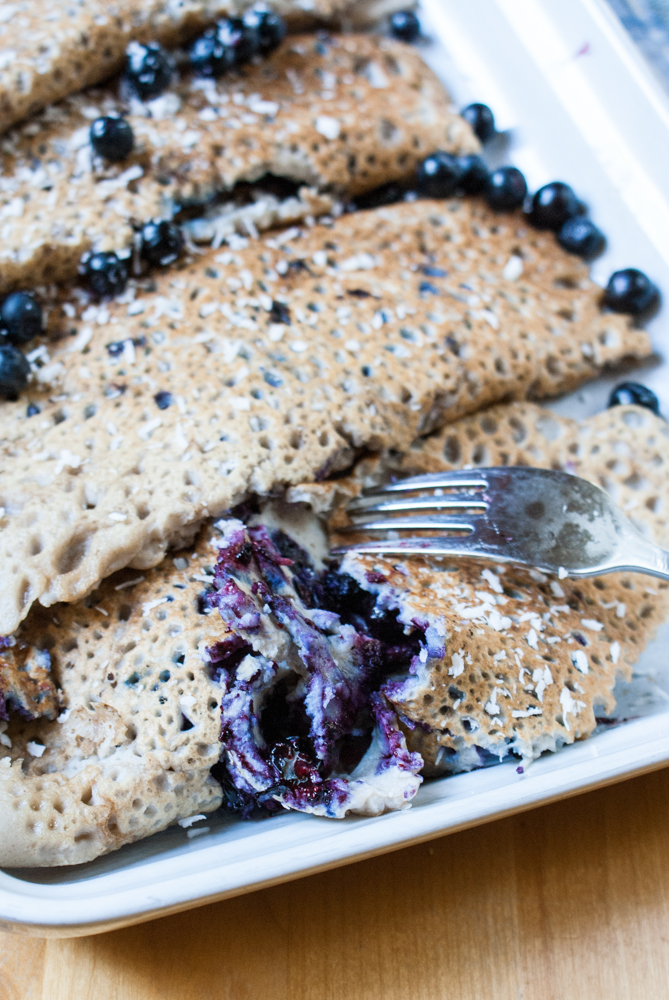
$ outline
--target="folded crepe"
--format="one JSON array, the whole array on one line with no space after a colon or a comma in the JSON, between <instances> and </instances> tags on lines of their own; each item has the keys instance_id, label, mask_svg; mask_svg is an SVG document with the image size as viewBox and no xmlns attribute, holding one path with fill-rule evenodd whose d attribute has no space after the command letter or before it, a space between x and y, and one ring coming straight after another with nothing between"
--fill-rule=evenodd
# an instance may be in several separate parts
<instances>
[{"instance_id":1,"label":"folded crepe","mask_svg":"<svg viewBox=\"0 0 669 1000\"><path fill-rule=\"evenodd\" d=\"M496 215L478 200L423 201L348 215L333 223L249 242L247 248L207 253L145 285L138 284L117 302L97 307L74 300L53 306L50 317L51 337L32 351L36 382L20 401L0 405L0 508L0 634L11 634L34 602L74 601L91 591L100 580L126 565L142 570L160 562L169 546L187 545L204 519L221 513L252 493L263 495L344 469L361 449L407 448L415 437L498 400L546 396L572 389L608 364L650 353L649 337L624 317L600 311L601 292L580 260L561 251L552 235L528 229L521 214Z\"/></svg>"},{"instance_id":2,"label":"folded crepe","mask_svg":"<svg viewBox=\"0 0 669 1000\"><path fill-rule=\"evenodd\" d=\"M30 662L46 670L60 717L5 690L7 722L0 723L0 865L67 865L87 860L224 803L240 813L294 809L318 815L374 814L410 805L422 774L467 769L512 752L526 759L592 733L598 712L612 709L614 679L625 676L669 609L667 584L626 573L587 581L549 580L540 573L476 564L347 556L340 568L328 560L323 520L362 488L388 476L479 464L529 464L571 471L606 488L642 531L661 544L669 542L664 500L669 486L669 441L665 422L641 407L618 407L578 424L531 405L514 404L461 420L405 452L362 461L348 480L303 484L262 506L249 502L201 533L196 545L141 575L124 569L78 603L33 609L2 652L0 678Z\"/></svg>"},{"instance_id":3,"label":"folded crepe","mask_svg":"<svg viewBox=\"0 0 669 1000\"><path fill-rule=\"evenodd\" d=\"M127 44L134 39L141 42L158 41L167 47L183 44L218 18L241 13L253 4L242 0L110 0L74 0L66 4L58 0L20 0L3 5L0 15L0 102L3 130L50 104L112 75L122 68ZM296 27L319 20L344 20L360 28L370 24L389 11L403 5L390 0L365 0L353 3L348 0L314 0L308 4L289 0L275 0L270 6Z\"/></svg>"},{"instance_id":4,"label":"folded crepe","mask_svg":"<svg viewBox=\"0 0 669 1000\"><path fill-rule=\"evenodd\" d=\"M170 218L187 207L187 232L197 241L220 243L228 235L240 229L244 234L335 210L338 202L387 183L411 178L419 161L436 148L461 154L478 151L479 143L464 119L450 111L450 100L443 87L412 47L374 36L352 35L316 39L313 35L290 36L272 56L218 81L197 78L184 71L159 98L144 104L115 84L74 96L10 132L2 141L0 291L75 279L82 254L92 249L131 255L136 227L155 217ZM134 133L135 148L122 163L110 164L95 155L89 141L90 122L101 115L125 113Z\"/></svg>"}]
</instances>

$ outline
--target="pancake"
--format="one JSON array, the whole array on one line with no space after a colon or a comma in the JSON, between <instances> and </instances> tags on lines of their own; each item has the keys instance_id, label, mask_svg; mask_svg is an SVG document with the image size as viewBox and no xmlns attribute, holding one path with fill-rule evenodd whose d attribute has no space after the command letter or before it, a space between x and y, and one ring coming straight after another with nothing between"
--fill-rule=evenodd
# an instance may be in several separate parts
<instances>
[{"instance_id":1,"label":"pancake","mask_svg":"<svg viewBox=\"0 0 669 1000\"><path fill-rule=\"evenodd\" d=\"M19 0L15 3L5 3L0 10L0 104L4 129L71 94L111 76L122 68L128 43L132 41L157 41L168 47L183 44L219 17L239 14L252 5L244 0L182 0L174 4L162 0L115 0L111 4L98 0L78 0L65 4L57 0ZM344 18L357 27L364 27L402 4L390 2L346 2L342 0L315 0L307 4L286 0L277 0L271 6L286 18L291 27Z\"/></svg>"},{"instance_id":2,"label":"pancake","mask_svg":"<svg viewBox=\"0 0 669 1000\"><path fill-rule=\"evenodd\" d=\"M149 219L188 215L187 233L195 240L219 244L232 232L248 233L341 209L339 202L392 181L410 180L420 159L439 147L457 154L478 151L479 144L468 125L450 110L450 100L441 84L412 47L368 35L330 36L327 41L300 34L288 38L274 54L234 75L207 81L185 74L157 99L144 104L114 84L105 89L86 91L52 107L9 133L2 142L0 209L0 292L74 280L82 254L90 250L114 251L128 257L134 245L136 229ZM90 124L97 116L124 113L133 131L136 147L121 163L111 164L95 155L89 141Z\"/></svg>"},{"instance_id":3,"label":"pancake","mask_svg":"<svg viewBox=\"0 0 669 1000\"><path fill-rule=\"evenodd\" d=\"M50 337L32 352L36 381L19 402L0 405L0 507L4 510L0 534L0 634L11 634L34 602L76 601L123 565L143 569L159 563L168 548L190 543L202 521L227 509L251 493L264 495L342 470L364 449L408 448L414 438L495 401L552 395L574 388L609 364L650 354L649 337L624 317L600 311L601 290L589 280L586 265L559 249L552 235L526 229L521 215L498 216L477 200L420 201L347 215L329 225L285 232L239 249L205 254L159 276L154 284L136 284L116 302L99 307L76 301L55 303L50 312ZM516 257L511 278L506 267Z\"/></svg>"},{"instance_id":4,"label":"pancake","mask_svg":"<svg viewBox=\"0 0 669 1000\"><path fill-rule=\"evenodd\" d=\"M511 752L526 760L591 733L598 712L612 709L615 676L629 677L632 665L669 609L666 584L624 573L588 581L548 580L540 574L469 564L346 557L341 571L328 563L323 521L352 494L391 475L480 463L484 444L486 462L562 467L604 486L648 535L667 545L666 499L669 443L665 421L638 407L618 407L578 424L532 405L516 403L463 419L407 451L364 460L348 480L302 484L260 508L249 503L203 531L194 547L141 574L123 569L79 603L34 608L12 638L14 654L48 665L61 715L27 720L9 700L9 721L0 725L0 866L76 864L224 804L239 813L291 809L337 818L354 812L369 815L410 805L422 775L469 769ZM443 456L448 440L461 443L458 463Z\"/></svg>"}]
</instances>

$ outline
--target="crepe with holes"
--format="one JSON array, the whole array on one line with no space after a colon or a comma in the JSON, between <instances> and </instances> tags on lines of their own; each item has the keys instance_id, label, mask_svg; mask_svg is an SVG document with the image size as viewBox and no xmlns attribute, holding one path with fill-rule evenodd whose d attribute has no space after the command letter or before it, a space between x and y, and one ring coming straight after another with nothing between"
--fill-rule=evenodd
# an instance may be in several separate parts
<instances>
[{"instance_id":1,"label":"crepe with holes","mask_svg":"<svg viewBox=\"0 0 669 1000\"><path fill-rule=\"evenodd\" d=\"M128 43L133 39L141 42L156 41L168 47L186 44L205 27L220 17L239 14L252 5L244 0L181 0L177 3L166 3L162 0L114 0L113 4L98 0L81 0L65 5L59 0L20 0L15 3L3 4L0 10L0 101L3 109L2 128L7 128L46 106L109 77L122 68ZM307 5L289 0L275 0L270 6L285 17L293 27L320 19L345 18L347 22L362 28L401 4L389 0L368 0L354 4L343 0L315 0Z\"/></svg>"},{"instance_id":2,"label":"crepe with holes","mask_svg":"<svg viewBox=\"0 0 669 1000\"><path fill-rule=\"evenodd\" d=\"M290 230L239 249L208 253L160 276L155 285L134 284L120 301L104 306L61 300L51 308L49 336L31 352L36 379L21 401L0 405L0 508L0 634L10 635L32 604L76 600L123 565L143 569L158 563L169 546L186 545L205 518L218 515L249 493L266 494L346 468L362 449L407 448L415 437L501 398L551 395L576 387L607 365L650 353L649 337L625 318L600 311L601 290L589 280L585 264L561 251L551 234L528 231L520 215L495 215L477 200L425 201L350 214L329 225Z\"/></svg>"},{"instance_id":3,"label":"crepe with holes","mask_svg":"<svg viewBox=\"0 0 669 1000\"><path fill-rule=\"evenodd\" d=\"M335 210L339 202L391 181L410 181L418 162L437 147L459 154L478 151L479 144L468 125L450 110L450 100L439 81L412 47L372 36L355 35L320 38L303 35L289 37L271 57L220 80L192 78L186 70L158 97L144 105L116 80L105 89L88 91L67 100L11 131L2 142L0 291L74 279L82 254L92 249L131 255L136 226L155 217L187 216L185 230L194 241L218 244L235 232L251 233ZM115 165L95 155L89 140L90 123L101 115L125 114L134 134L133 153Z\"/></svg>"},{"instance_id":4,"label":"crepe with holes","mask_svg":"<svg viewBox=\"0 0 669 1000\"><path fill-rule=\"evenodd\" d=\"M612 710L615 675L629 676L631 666L669 608L666 585L627 574L577 582L492 566L347 557L341 567L329 560L324 521L347 497L392 475L450 468L457 441L460 465L479 460L564 467L606 487L642 529L660 541L666 540L667 428L663 421L638 407L619 407L579 424L528 404L493 408L422 441L406 454L364 460L349 479L295 486L280 500L247 502L200 536L197 546L140 575L124 569L80 603L33 609L11 643L15 656L48 670L61 716L28 719L20 705L8 700L9 717L0 726L0 865L66 864L84 861L192 816L204 817L221 803L243 815L292 809L338 818L352 812L371 814L409 806L424 774L464 770L513 753L525 759L589 734L596 724L595 711Z\"/></svg>"},{"instance_id":5,"label":"crepe with holes","mask_svg":"<svg viewBox=\"0 0 669 1000\"><path fill-rule=\"evenodd\" d=\"M70 864L82 862L194 816L204 817L224 801L244 816L261 808L266 814L287 808L338 819L352 812L371 815L408 806L420 784L421 756L408 751L394 711L378 691L387 645L341 622L336 614L305 608L291 583L290 561L278 552L264 527L247 527L231 518L204 534L195 551L182 554L142 577L127 570L106 582L84 603L34 610L13 643L25 658L47 659L57 684L61 713L55 722L44 706L39 719L7 703L11 714L0 723L0 862L1 866Z\"/></svg>"},{"instance_id":6,"label":"crepe with holes","mask_svg":"<svg viewBox=\"0 0 669 1000\"><path fill-rule=\"evenodd\" d=\"M511 752L527 760L593 733L598 720L614 710L613 687L617 677L626 677L644 645L669 612L668 584L642 575L614 574L590 580L549 579L540 572L443 559L402 560L354 555L345 557L341 570L354 578L362 589L375 595L377 608L397 611L400 623L423 630L426 638L407 677L389 681L382 689L407 726L409 748L420 752L429 766L428 772L466 770ZM666 502L669 492L669 434L665 421L640 407L616 407L579 424L529 405L495 408L462 421L422 443L395 468L403 474L482 465L528 465L566 470L605 489L646 536L667 548L669 541Z\"/></svg>"}]
</instances>

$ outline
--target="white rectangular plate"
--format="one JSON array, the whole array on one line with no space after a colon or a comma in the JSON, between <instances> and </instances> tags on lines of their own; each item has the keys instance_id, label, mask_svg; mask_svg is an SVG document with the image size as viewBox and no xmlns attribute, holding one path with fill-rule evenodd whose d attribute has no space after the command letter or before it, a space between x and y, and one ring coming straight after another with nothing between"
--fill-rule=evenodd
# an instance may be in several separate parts
<instances>
[{"instance_id":1,"label":"white rectangular plate","mask_svg":"<svg viewBox=\"0 0 669 1000\"><path fill-rule=\"evenodd\" d=\"M603 728L589 740L543 758L521 774L512 763L424 784L409 810L371 819L325 820L294 814L251 823L214 814L195 837L177 827L87 865L74 868L0 872L0 928L54 936L88 934L144 920L345 863L479 823L650 770L669 762L669 624L641 659L633 682L619 686L617 716L630 721ZM425 56L448 85L458 107L478 99L492 106L503 134L491 155L522 167L532 189L552 179L568 180L591 206L593 218L609 236L609 251L595 266L595 278L603 282L616 267L638 266L669 291L669 112L665 95L602 0L424 0L423 19L436 41L425 48ZM658 356L643 368L643 380L657 392L669 413L669 377L660 355L669 322L666 309L651 327ZM604 408L613 379L605 378L555 405L556 410L581 417Z\"/></svg>"}]
</instances>

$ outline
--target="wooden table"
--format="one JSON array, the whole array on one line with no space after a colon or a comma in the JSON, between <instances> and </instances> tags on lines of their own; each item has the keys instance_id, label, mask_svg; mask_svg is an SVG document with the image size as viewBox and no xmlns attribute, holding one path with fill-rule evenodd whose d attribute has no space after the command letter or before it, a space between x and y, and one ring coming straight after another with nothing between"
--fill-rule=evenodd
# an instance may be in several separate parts
<instances>
[{"instance_id":1,"label":"wooden table","mask_svg":"<svg viewBox=\"0 0 669 1000\"><path fill-rule=\"evenodd\" d=\"M488 825L289 884L106 935L51 942L0 934L0 999L5 1000L468 1000L663 1000L669 996L669 770L663 771Z\"/></svg>"}]
</instances>

